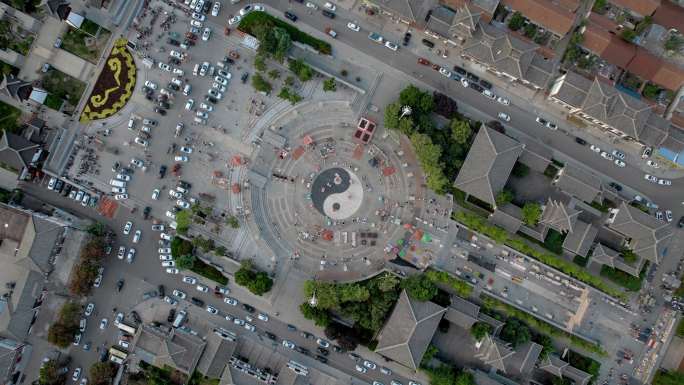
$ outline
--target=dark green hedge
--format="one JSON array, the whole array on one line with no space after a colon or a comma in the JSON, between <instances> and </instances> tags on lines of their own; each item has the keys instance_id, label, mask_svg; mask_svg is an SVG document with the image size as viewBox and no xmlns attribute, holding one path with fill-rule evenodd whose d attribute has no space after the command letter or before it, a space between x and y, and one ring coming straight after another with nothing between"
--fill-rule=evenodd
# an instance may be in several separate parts
<instances>
[{"instance_id":1,"label":"dark green hedge","mask_svg":"<svg viewBox=\"0 0 684 385\"><path fill-rule=\"evenodd\" d=\"M194 261L193 267L190 270L204 277L214 281L222 285L228 285L228 278L224 276L221 272L212 266L203 262L203 261L198 258Z\"/></svg>"},{"instance_id":2,"label":"dark green hedge","mask_svg":"<svg viewBox=\"0 0 684 385\"><path fill-rule=\"evenodd\" d=\"M285 29L289 34L293 41L308 45L323 54L330 55L332 51L331 45L324 41L316 38L299 30L289 23L276 18L264 12L257 11L259 12L252 12L242 18L238 26L238 29L253 36L254 34L253 30L256 25L269 24L275 27L280 27Z\"/></svg>"}]
</instances>

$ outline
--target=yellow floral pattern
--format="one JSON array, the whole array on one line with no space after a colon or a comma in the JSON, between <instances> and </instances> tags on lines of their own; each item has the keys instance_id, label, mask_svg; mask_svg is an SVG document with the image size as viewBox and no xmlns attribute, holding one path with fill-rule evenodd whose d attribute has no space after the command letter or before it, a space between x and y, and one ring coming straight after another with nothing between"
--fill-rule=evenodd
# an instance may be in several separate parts
<instances>
[{"instance_id":1,"label":"yellow floral pattern","mask_svg":"<svg viewBox=\"0 0 684 385\"><path fill-rule=\"evenodd\" d=\"M136 83L136 67L132 56L126 47L127 39L117 39L102 71L96 83L80 118L81 122L86 123L95 120L106 118L121 110L131 97Z\"/></svg>"}]
</instances>

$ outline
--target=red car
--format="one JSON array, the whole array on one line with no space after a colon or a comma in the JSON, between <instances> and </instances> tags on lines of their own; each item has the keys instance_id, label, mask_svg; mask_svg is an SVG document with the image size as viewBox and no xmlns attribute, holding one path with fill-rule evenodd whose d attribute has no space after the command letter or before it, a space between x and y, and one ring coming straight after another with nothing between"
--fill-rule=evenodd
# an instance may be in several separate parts
<instances>
[{"instance_id":1,"label":"red car","mask_svg":"<svg viewBox=\"0 0 684 385\"><path fill-rule=\"evenodd\" d=\"M418 58L418 64L425 65L430 65L431 63L430 61L424 58Z\"/></svg>"}]
</instances>

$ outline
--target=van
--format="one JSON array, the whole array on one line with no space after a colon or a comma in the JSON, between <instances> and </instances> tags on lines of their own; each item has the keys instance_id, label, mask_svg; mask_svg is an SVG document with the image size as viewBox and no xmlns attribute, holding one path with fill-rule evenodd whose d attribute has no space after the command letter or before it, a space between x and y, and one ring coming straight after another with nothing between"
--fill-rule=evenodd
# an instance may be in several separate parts
<instances>
[{"instance_id":1,"label":"van","mask_svg":"<svg viewBox=\"0 0 684 385\"><path fill-rule=\"evenodd\" d=\"M179 122L176 127L175 130L175 137L179 137L181 134L183 130L184 124L181 122Z\"/></svg>"},{"instance_id":2,"label":"van","mask_svg":"<svg viewBox=\"0 0 684 385\"><path fill-rule=\"evenodd\" d=\"M193 69L193 74L194 76L198 76L198 73L200 68L200 64L195 64L194 68Z\"/></svg>"},{"instance_id":3,"label":"van","mask_svg":"<svg viewBox=\"0 0 684 385\"><path fill-rule=\"evenodd\" d=\"M114 179L110 179L109 184L113 186L118 187L125 188L127 185L128 184L124 181Z\"/></svg>"},{"instance_id":4,"label":"van","mask_svg":"<svg viewBox=\"0 0 684 385\"><path fill-rule=\"evenodd\" d=\"M128 129L130 130L134 130L135 123L135 119L131 117L129 120L128 125Z\"/></svg>"},{"instance_id":5,"label":"van","mask_svg":"<svg viewBox=\"0 0 684 385\"><path fill-rule=\"evenodd\" d=\"M182 310L176 315L176 317L173 322L172 326L176 328L180 327L183 323L184 322L187 315L186 311Z\"/></svg>"},{"instance_id":6,"label":"van","mask_svg":"<svg viewBox=\"0 0 684 385\"><path fill-rule=\"evenodd\" d=\"M192 89L190 84L186 84L183 90L183 94L188 97L191 92L191 88Z\"/></svg>"}]
</instances>

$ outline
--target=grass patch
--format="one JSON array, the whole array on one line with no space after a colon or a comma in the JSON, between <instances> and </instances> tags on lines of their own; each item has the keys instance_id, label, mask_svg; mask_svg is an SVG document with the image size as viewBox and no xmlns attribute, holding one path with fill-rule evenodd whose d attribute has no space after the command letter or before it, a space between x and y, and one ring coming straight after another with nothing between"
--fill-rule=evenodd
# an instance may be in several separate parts
<instances>
[{"instance_id":1,"label":"grass patch","mask_svg":"<svg viewBox=\"0 0 684 385\"><path fill-rule=\"evenodd\" d=\"M684 318L679 321L676 331L676 335L681 338L684 338Z\"/></svg>"},{"instance_id":2,"label":"grass patch","mask_svg":"<svg viewBox=\"0 0 684 385\"><path fill-rule=\"evenodd\" d=\"M587 266L589 259L589 257L583 257L579 255L575 255L573 258L573 263L577 264L578 266L585 267Z\"/></svg>"},{"instance_id":3,"label":"grass patch","mask_svg":"<svg viewBox=\"0 0 684 385\"><path fill-rule=\"evenodd\" d=\"M494 310L502 313L510 317L518 318L534 328L537 331L546 335L566 340L572 345L580 348L603 356L608 356L599 344L590 342L556 327L546 322L541 320L530 314L513 307L483 293L481 297L485 309L490 311Z\"/></svg>"},{"instance_id":4,"label":"grass patch","mask_svg":"<svg viewBox=\"0 0 684 385\"><path fill-rule=\"evenodd\" d=\"M285 29L288 33L293 41L308 45L323 54L330 55L332 51L330 44L322 40L316 38L299 30L292 25L286 22L276 18L264 12L252 12L245 16L240 22L238 26L238 29L246 33L256 36L255 29L256 29L265 24L274 27L279 27Z\"/></svg>"},{"instance_id":5,"label":"grass patch","mask_svg":"<svg viewBox=\"0 0 684 385\"><path fill-rule=\"evenodd\" d=\"M55 110L59 111L63 103L63 100L57 96L53 94L49 93L46 98L44 104L48 107Z\"/></svg>"},{"instance_id":6,"label":"grass patch","mask_svg":"<svg viewBox=\"0 0 684 385\"><path fill-rule=\"evenodd\" d=\"M570 350L568 352L568 361L570 365L587 373L591 374L594 378L598 378L599 373L601 365L598 361L580 354L574 351Z\"/></svg>"},{"instance_id":7,"label":"grass patch","mask_svg":"<svg viewBox=\"0 0 684 385\"><path fill-rule=\"evenodd\" d=\"M86 84L83 82L64 73L53 68L52 68L42 77L42 85L44 89L54 96L67 101L70 105L75 106L77 105L84 92Z\"/></svg>"},{"instance_id":8,"label":"grass patch","mask_svg":"<svg viewBox=\"0 0 684 385\"><path fill-rule=\"evenodd\" d=\"M21 111L15 107L4 102L0 101L0 130L5 130L11 133L18 133L20 130L19 119L21 115Z\"/></svg>"},{"instance_id":9,"label":"grass patch","mask_svg":"<svg viewBox=\"0 0 684 385\"><path fill-rule=\"evenodd\" d=\"M617 284L623 287L629 291L636 292L640 290L642 281L644 277L646 269L642 269L639 278L618 269L612 268L606 265L603 265L600 272L601 276L605 277ZM645 268L647 265L645 263Z\"/></svg>"},{"instance_id":10,"label":"grass patch","mask_svg":"<svg viewBox=\"0 0 684 385\"><path fill-rule=\"evenodd\" d=\"M228 278L223 275L219 270L212 266L202 261L201 259L197 258L194 262L193 266L189 270L194 272L202 276L218 283L222 285L228 285Z\"/></svg>"},{"instance_id":11,"label":"grass patch","mask_svg":"<svg viewBox=\"0 0 684 385\"><path fill-rule=\"evenodd\" d=\"M63 34L61 48L92 63L96 64L102 51L108 40L111 33L103 28L93 45L86 45L86 39L96 39L85 31L78 29L70 28L67 32Z\"/></svg>"},{"instance_id":12,"label":"grass patch","mask_svg":"<svg viewBox=\"0 0 684 385\"><path fill-rule=\"evenodd\" d=\"M96 23L86 18L83 22L80 28L83 31L93 36L97 36L97 34L100 28L100 26Z\"/></svg>"},{"instance_id":13,"label":"grass patch","mask_svg":"<svg viewBox=\"0 0 684 385\"><path fill-rule=\"evenodd\" d=\"M467 282L452 275L444 271L439 271L430 269L425 272L425 276L434 283L439 284L443 284L447 286L453 290L459 296L464 298L468 298L472 292L472 288Z\"/></svg>"},{"instance_id":14,"label":"grass patch","mask_svg":"<svg viewBox=\"0 0 684 385\"><path fill-rule=\"evenodd\" d=\"M548 232L543 244L545 248L557 254L562 254L563 250L562 245L566 237L566 234L563 234L551 228Z\"/></svg>"}]
</instances>

